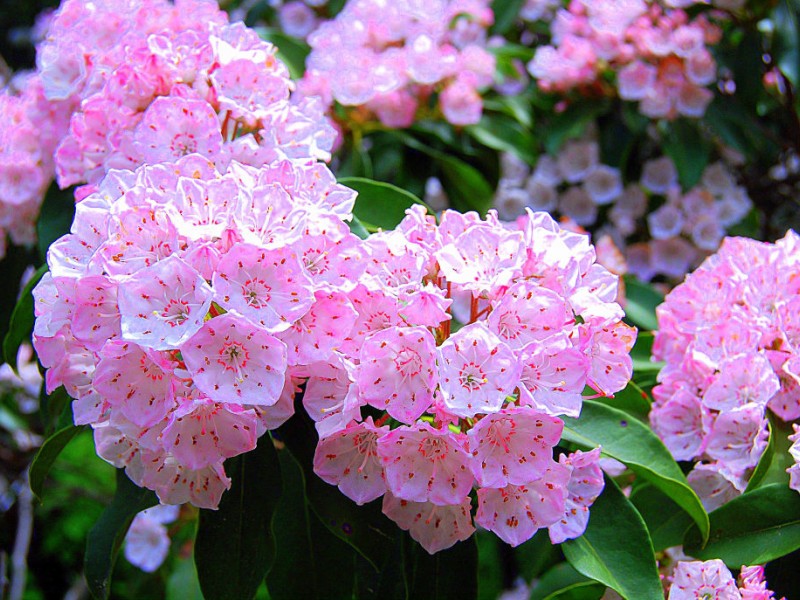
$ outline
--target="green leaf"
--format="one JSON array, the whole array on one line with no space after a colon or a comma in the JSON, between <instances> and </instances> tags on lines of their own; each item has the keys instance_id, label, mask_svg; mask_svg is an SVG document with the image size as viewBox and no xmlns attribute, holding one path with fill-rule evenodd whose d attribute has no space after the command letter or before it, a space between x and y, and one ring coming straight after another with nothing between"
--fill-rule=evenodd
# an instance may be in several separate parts
<instances>
[{"instance_id":1,"label":"green leaf","mask_svg":"<svg viewBox=\"0 0 800 600\"><path fill-rule=\"evenodd\" d=\"M523 127L529 129L533 127L534 121L530 99L524 95L516 95L512 96L502 96L495 98L488 98L484 100L484 109L506 114L512 117Z\"/></svg>"},{"instance_id":2,"label":"green leaf","mask_svg":"<svg viewBox=\"0 0 800 600\"><path fill-rule=\"evenodd\" d=\"M272 517L281 494L281 473L277 455L271 436L266 434L260 438L256 449L226 461L225 468L232 480L232 488L223 494L218 510L201 509L194 553L201 589L206 600L236 598L244 600L253 597L268 571L275 556L275 543L272 533Z\"/></svg>"},{"instance_id":3,"label":"green leaf","mask_svg":"<svg viewBox=\"0 0 800 600\"><path fill-rule=\"evenodd\" d=\"M789 80L796 89L800 83L800 26L797 12L792 4L787 0L780 0L775 7L771 20L775 28L772 54L777 65L781 71Z\"/></svg>"},{"instance_id":4,"label":"green leaf","mask_svg":"<svg viewBox=\"0 0 800 600\"><path fill-rule=\"evenodd\" d=\"M682 471L660 439L644 424L625 413L595 401L585 400L579 420L564 416L565 425L563 438L586 448L602 447L602 453L624 463L637 474L657 487L670 497L689 514L698 526L704 537L708 536L709 526L708 516L699 498L689 485Z\"/></svg>"},{"instance_id":5,"label":"green leaf","mask_svg":"<svg viewBox=\"0 0 800 600\"><path fill-rule=\"evenodd\" d=\"M166 600L204 600L198 579L196 568L193 560L186 558L178 561L176 565L171 571L166 583Z\"/></svg>"},{"instance_id":6,"label":"green leaf","mask_svg":"<svg viewBox=\"0 0 800 600\"><path fill-rule=\"evenodd\" d=\"M450 548L430 555L418 544L409 538L410 547L407 560L407 567L410 571L411 590L409 596L415 600L471 600L477 597L477 577L478 555L477 543L474 535L464 541L459 542Z\"/></svg>"},{"instance_id":7,"label":"green leaf","mask_svg":"<svg viewBox=\"0 0 800 600\"><path fill-rule=\"evenodd\" d=\"M544 125L542 133L542 141L548 154L556 154L567 140L582 136L590 122L609 108L610 104L605 101L597 101L590 103L581 103L573 104L563 112L556 114Z\"/></svg>"},{"instance_id":8,"label":"green leaf","mask_svg":"<svg viewBox=\"0 0 800 600\"><path fill-rule=\"evenodd\" d=\"M535 163L537 156L534 146L532 134L512 119L501 115L484 114L479 123L465 128L468 133L479 142L498 151L512 153L525 162L531 165Z\"/></svg>"},{"instance_id":9,"label":"green leaf","mask_svg":"<svg viewBox=\"0 0 800 600\"><path fill-rule=\"evenodd\" d=\"M606 587L593 579L587 577L578 572L568 563L564 562L557 565L548 571L533 587L529 600L599 600L604 594Z\"/></svg>"},{"instance_id":10,"label":"green leaf","mask_svg":"<svg viewBox=\"0 0 800 600\"><path fill-rule=\"evenodd\" d=\"M634 381L630 381L624 389L614 394L613 397L600 397L594 401L617 410L622 411L644 423L648 423L651 404L649 397Z\"/></svg>"},{"instance_id":11,"label":"green leaf","mask_svg":"<svg viewBox=\"0 0 800 600\"><path fill-rule=\"evenodd\" d=\"M17 355L20 345L26 341L30 341L34 323L34 300L31 292L47 271L47 265L42 265L34 274L25 286L11 315L9 329L3 341L3 358L17 373Z\"/></svg>"},{"instance_id":12,"label":"green leaf","mask_svg":"<svg viewBox=\"0 0 800 600\"><path fill-rule=\"evenodd\" d=\"M666 495L650 483L646 483L643 485L635 486L630 498L644 520L650 533L654 549L658 552L670 547L681 545L686 532L692 524L692 518Z\"/></svg>"},{"instance_id":13,"label":"green leaf","mask_svg":"<svg viewBox=\"0 0 800 600\"><path fill-rule=\"evenodd\" d=\"M441 183L454 209L464 212L474 210L483 216L493 206L494 191L480 171L468 164L454 157L444 156L438 159L441 171Z\"/></svg>"},{"instance_id":14,"label":"green leaf","mask_svg":"<svg viewBox=\"0 0 800 600\"><path fill-rule=\"evenodd\" d=\"M729 567L738 568L742 565L763 564L792 552L800 548L800 494L783 484L768 484L735 498L710 514L711 532L707 543L703 545L699 531L693 526L686 535L684 543L687 554L703 560L720 557Z\"/></svg>"},{"instance_id":15,"label":"green leaf","mask_svg":"<svg viewBox=\"0 0 800 600\"><path fill-rule=\"evenodd\" d=\"M318 439L314 424L308 416L298 397L296 401L297 407L294 416L278 429L278 437L284 442L303 469L306 497L309 505L322 523L336 536L351 546L372 565L375 570L379 570L392 550L392 543L397 532L397 526L382 513L380 500L359 506L342 494L337 488L322 481L313 471L313 459Z\"/></svg>"},{"instance_id":16,"label":"green leaf","mask_svg":"<svg viewBox=\"0 0 800 600\"><path fill-rule=\"evenodd\" d=\"M271 600L290 600L301 598L305 600L352 597L355 552L345 543L332 534L311 511L305 496L303 471L291 454L285 450L278 453L284 485L284 492L276 508L273 527L277 550L274 562L266 580Z\"/></svg>"},{"instance_id":17,"label":"green leaf","mask_svg":"<svg viewBox=\"0 0 800 600\"><path fill-rule=\"evenodd\" d=\"M427 146L409 134L397 134L403 142L408 147L423 153L434 159L440 170L440 179L444 190L453 208L462 212L474 210L483 215L493 206L494 190L481 172L469 164L451 155Z\"/></svg>"},{"instance_id":18,"label":"green leaf","mask_svg":"<svg viewBox=\"0 0 800 600\"><path fill-rule=\"evenodd\" d=\"M511 28L517 19L521 8L526 0L493 0L491 7L495 17L494 23L491 29L493 34L501 35L507 33Z\"/></svg>"},{"instance_id":19,"label":"green leaf","mask_svg":"<svg viewBox=\"0 0 800 600\"><path fill-rule=\"evenodd\" d=\"M794 433L792 424L783 421L772 413L768 413L770 422L770 436L768 446L765 452L751 477L746 491L750 491L767 484L780 484L788 486L790 478L786 470L795 463L789 451L792 444L788 436ZM772 454L771 458L765 458L770 451L770 445Z\"/></svg>"},{"instance_id":20,"label":"green leaf","mask_svg":"<svg viewBox=\"0 0 800 600\"><path fill-rule=\"evenodd\" d=\"M631 276L624 277L626 303L625 308L626 317L632 324L649 331L659 329L655 311L657 306L664 302L664 296L657 291L651 286Z\"/></svg>"},{"instance_id":21,"label":"green leaf","mask_svg":"<svg viewBox=\"0 0 800 600\"><path fill-rule=\"evenodd\" d=\"M84 561L84 573L88 588L93 597L100 600L106 600L109 596L112 570L122 543L132 520L137 513L158 504L158 499L153 491L139 487L128 478L123 469L118 469L116 475L116 492L111 504L106 508L90 531L87 540Z\"/></svg>"},{"instance_id":22,"label":"green leaf","mask_svg":"<svg viewBox=\"0 0 800 600\"><path fill-rule=\"evenodd\" d=\"M634 345L631 352L632 361L635 374L642 374L646 373L655 374L659 372L666 363L659 361L655 362L651 360L654 337L653 331L639 331Z\"/></svg>"},{"instance_id":23,"label":"green leaf","mask_svg":"<svg viewBox=\"0 0 800 600\"><path fill-rule=\"evenodd\" d=\"M664 595L657 568L653 547L644 521L631 503L612 480L606 477L604 490L590 509L590 519L585 533L577 539L567 541L562 546L565 557L577 571L610 587L629 600L663 600Z\"/></svg>"},{"instance_id":24,"label":"green leaf","mask_svg":"<svg viewBox=\"0 0 800 600\"><path fill-rule=\"evenodd\" d=\"M48 189L43 202L37 224L37 245L42 262L46 260L47 251L54 241L69 233L75 211L74 186L61 191L54 181Z\"/></svg>"},{"instance_id":25,"label":"green leaf","mask_svg":"<svg viewBox=\"0 0 800 600\"><path fill-rule=\"evenodd\" d=\"M77 435L86 428L71 425L58 431L46 439L35 455L30 467L29 477L31 490L38 499L42 499L43 486L51 467L62 451L76 435Z\"/></svg>"},{"instance_id":26,"label":"green leaf","mask_svg":"<svg viewBox=\"0 0 800 600\"><path fill-rule=\"evenodd\" d=\"M277 57L287 65L291 77L296 80L302 78L305 71L305 62L307 57L311 50L309 46L299 39L292 37L276 31L269 31L265 30L259 32L262 39L275 45L277 49Z\"/></svg>"},{"instance_id":27,"label":"green leaf","mask_svg":"<svg viewBox=\"0 0 800 600\"><path fill-rule=\"evenodd\" d=\"M765 479L775 456L776 435L771 421L768 425L769 437L767 446L761 456L747 484L746 492L756 489Z\"/></svg>"},{"instance_id":28,"label":"green leaf","mask_svg":"<svg viewBox=\"0 0 800 600\"><path fill-rule=\"evenodd\" d=\"M370 235L364 225L357 217L353 216L349 223L349 227L352 233L359 237L361 240L366 239Z\"/></svg>"},{"instance_id":29,"label":"green leaf","mask_svg":"<svg viewBox=\"0 0 800 600\"><path fill-rule=\"evenodd\" d=\"M684 190L688 190L695 186L700 180L703 172L708 164L711 153L711 145L702 135L697 124L686 119L678 119L665 126L666 130L662 142L664 151L672 160L677 170L680 183Z\"/></svg>"},{"instance_id":30,"label":"green leaf","mask_svg":"<svg viewBox=\"0 0 800 600\"><path fill-rule=\"evenodd\" d=\"M391 184L358 177L338 178L339 183L355 190L358 194L353 211L358 220L363 224L365 228L374 230L378 228L386 230L394 229L404 218L407 209L416 204L425 205L421 200L409 192Z\"/></svg>"}]
</instances>

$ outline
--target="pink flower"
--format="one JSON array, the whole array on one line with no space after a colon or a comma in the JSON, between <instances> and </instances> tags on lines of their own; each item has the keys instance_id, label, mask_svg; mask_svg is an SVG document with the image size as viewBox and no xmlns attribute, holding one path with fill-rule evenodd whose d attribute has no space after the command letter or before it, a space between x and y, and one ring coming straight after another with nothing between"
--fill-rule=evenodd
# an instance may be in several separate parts
<instances>
[{"instance_id":1,"label":"pink flower","mask_svg":"<svg viewBox=\"0 0 800 600\"><path fill-rule=\"evenodd\" d=\"M383 467L377 451L377 440L390 431L388 426L376 427L369 416L364 422L352 423L346 428L320 440L315 452L314 461L314 472L329 484L337 485L342 493L360 505L378 498L386 492Z\"/></svg>"},{"instance_id":2,"label":"pink flower","mask_svg":"<svg viewBox=\"0 0 800 600\"><path fill-rule=\"evenodd\" d=\"M198 332L181 347L182 356L196 386L215 402L269 406L277 403L284 385L284 374L287 363L287 353L285 344L262 329L254 325L235 313L231 312L207 321Z\"/></svg>"},{"instance_id":3,"label":"pink flower","mask_svg":"<svg viewBox=\"0 0 800 600\"><path fill-rule=\"evenodd\" d=\"M694 600L698 598L708 597L720 600L738 600L740 596L734 580L730 572L721 560L714 559L705 562L695 561L681 561L676 566L669 594L669 600Z\"/></svg>"},{"instance_id":4,"label":"pink flower","mask_svg":"<svg viewBox=\"0 0 800 600\"><path fill-rule=\"evenodd\" d=\"M378 442L378 453L384 465L386 482L389 491L399 498L416 502L430 502L437 505L459 505L464 501L472 487L474 479L469 467L469 455L449 429L437 430L422 421L411 427L401 426L380 438Z\"/></svg>"},{"instance_id":5,"label":"pink flower","mask_svg":"<svg viewBox=\"0 0 800 600\"><path fill-rule=\"evenodd\" d=\"M482 487L502 488L509 484L523 485L541 478L547 469L555 465L552 456L552 449L559 441L564 423L559 419L542 414L526 407L520 407L484 417L468 432L468 449L472 456L471 465L478 485Z\"/></svg>"},{"instance_id":6,"label":"pink flower","mask_svg":"<svg viewBox=\"0 0 800 600\"><path fill-rule=\"evenodd\" d=\"M478 508L475 518L475 522L495 533L504 541L512 546L517 546L531 538L538 529L551 526L559 520L564 513L568 482L570 477L569 469L559 464L554 464L541 478L528 484L519 486L511 485L504 488L479 488L478 493Z\"/></svg>"},{"instance_id":7,"label":"pink flower","mask_svg":"<svg viewBox=\"0 0 800 600\"><path fill-rule=\"evenodd\" d=\"M371 334L361 347L360 362L356 378L360 396L371 405L388 412L392 417L406 424L412 424L426 411L433 401L433 392L438 382L435 360L436 354L435 339L425 327L393 327Z\"/></svg>"},{"instance_id":8,"label":"pink flower","mask_svg":"<svg viewBox=\"0 0 800 600\"><path fill-rule=\"evenodd\" d=\"M507 395L512 393L519 381L521 367L513 351L485 326L481 323L474 323L461 329L439 347L440 387L445 404L452 413L465 417L471 417L478 413L488 413L500 411Z\"/></svg>"},{"instance_id":9,"label":"pink flower","mask_svg":"<svg viewBox=\"0 0 800 600\"><path fill-rule=\"evenodd\" d=\"M415 502L398 498L387 492L383 501L383 513L393 520L401 529L409 531L412 538L421 544L429 554L434 554L470 537L475 532L470 511L470 499L466 498L460 503L453 505L438 505L428 502Z\"/></svg>"},{"instance_id":10,"label":"pink flower","mask_svg":"<svg viewBox=\"0 0 800 600\"><path fill-rule=\"evenodd\" d=\"M157 350L165 350L178 347L200 329L211 305L213 291L206 281L193 269L174 254L152 266L140 270L119 284L118 296L122 335L123 339L135 341L141 345Z\"/></svg>"},{"instance_id":11,"label":"pink flower","mask_svg":"<svg viewBox=\"0 0 800 600\"><path fill-rule=\"evenodd\" d=\"M242 243L235 246L220 260L214 273L212 284L215 291L215 299L228 310L235 310L270 333L276 333L287 330L292 323L304 315L312 306L314 299L310 281L303 271L295 253L288 248L269 250L253 245Z\"/></svg>"},{"instance_id":12,"label":"pink flower","mask_svg":"<svg viewBox=\"0 0 800 600\"><path fill-rule=\"evenodd\" d=\"M559 521L549 526L549 535L552 543L557 544L569 539L577 538L583 534L588 524L589 516L589 509L604 488L603 473L599 465L600 457L600 447L588 452L576 451L567 456L562 454L559 458L559 464L567 466L570 470L570 478L567 486L568 494L565 503L565 510Z\"/></svg>"}]
</instances>

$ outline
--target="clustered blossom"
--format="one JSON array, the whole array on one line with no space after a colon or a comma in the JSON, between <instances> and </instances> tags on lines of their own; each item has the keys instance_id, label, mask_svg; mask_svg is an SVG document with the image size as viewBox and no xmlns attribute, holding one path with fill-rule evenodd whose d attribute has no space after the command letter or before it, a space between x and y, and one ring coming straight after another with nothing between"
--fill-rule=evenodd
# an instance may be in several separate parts
<instances>
[{"instance_id":1,"label":"clustered blossom","mask_svg":"<svg viewBox=\"0 0 800 600\"><path fill-rule=\"evenodd\" d=\"M328 158L336 133L323 117L319 101L291 97L293 87L286 68L275 56L275 48L241 23L227 24L227 14L210 0L159 0L92 3L81 0L66 0L52 19L46 40L37 48L37 62L45 97L54 102L68 102L76 106L67 131L55 154L58 183L63 187L79 183L96 184L111 169L132 169L143 164L171 161L190 153L199 153L217 162L222 170L230 159L256 167L282 158ZM91 187L80 192L79 198L93 191Z\"/></svg>"},{"instance_id":2,"label":"clustered blossom","mask_svg":"<svg viewBox=\"0 0 800 600\"><path fill-rule=\"evenodd\" d=\"M136 484L155 490L163 503L215 507L230 482L223 469L223 459L254 449L258 437L292 416L296 380L292 372L325 355L355 321L355 312L347 295L359 273L360 256L355 239L342 219L349 218L356 192L338 185L326 166L311 160L280 160L259 169L232 161L224 172L203 156L191 154L172 163L142 166L135 171L113 171L78 205L71 233L52 244L48 254L49 271L34 290L35 314L34 341L40 361L47 368L46 385L49 392L63 384L72 398L75 423L93 425L98 455L125 471Z\"/></svg>"},{"instance_id":3,"label":"clustered blossom","mask_svg":"<svg viewBox=\"0 0 800 600\"><path fill-rule=\"evenodd\" d=\"M5 255L7 235L15 245L28 245L34 243L36 236L35 225L43 198L54 176L54 153L58 143L68 128L69 109L67 105L48 102L44 96L41 78L34 74L19 74L0 90L0 114L4 115L0 126L0 260Z\"/></svg>"},{"instance_id":4,"label":"clustered blossom","mask_svg":"<svg viewBox=\"0 0 800 600\"><path fill-rule=\"evenodd\" d=\"M438 105L445 119L456 126L478 123L483 105L479 91L494 83L495 59L485 50L487 29L494 21L488 0L432 0L423 4L406 0L388 3L377 0L350 0L334 19L323 23L307 37L312 50L306 61L306 73L300 84L301 91L308 96L321 96L329 106L335 101L346 107L357 107L368 115L375 115L386 127L397 128L409 127L415 120L418 110L427 105L432 94L438 94Z\"/></svg>"},{"instance_id":5,"label":"clustered blossom","mask_svg":"<svg viewBox=\"0 0 800 600\"><path fill-rule=\"evenodd\" d=\"M703 15L691 18L681 9L662 8L658 3L641 0L604 0L600 1L576 0L557 12L551 24L552 45L540 46L527 68L544 91L564 92L576 88L594 88L596 92L607 93L603 86L603 76L608 70L616 74L616 90L621 99L639 102L640 113L653 118L701 117L712 98L712 92L705 87L716 81L716 63L708 47L718 41L721 31Z\"/></svg>"},{"instance_id":6,"label":"clustered blossom","mask_svg":"<svg viewBox=\"0 0 800 600\"><path fill-rule=\"evenodd\" d=\"M718 559L703 561L682 561L677 563L671 581L668 600L695 600L699 598L712 598L722 600L771 600L775 598L774 592L767 590L763 566L743 566L737 581L723 562Z\"/></svg>"},{"instance_id":7,"label":"clustered blossom","mask_svg":"<svg viewBox=\"0 0 800 600\"><path fill-rule=\"evenodd\" d=\"M543 155L532 172L513 155L506 155L494 202L501 219L514 220L527 209L548 211L594 232L597 241L606 233L625 256L628 270L645 282L659 276L674 280L680 278L718 247L727 229L741 221L751 209L752 203L744 187L737 184L733 174L722 162L713 163L706 168L699 183L686 192L682 191L674 163L666 156L645 161L640 180L626 183L618 168L601 163L599 145L594 139L584 138L567 142L557 156Z\"/></svg>"},{"instance_id":8,"label":"clustered blossom","mask_svg":"<svg viewBox=\"0 0 800 600\"><path fill-rule=\"evenodd\" d=\"M471 535L476 522L512 545L518 545L546 526L555 544L582 534L587 524L589 507L603 488L598 449L553 458L553 449L563 433L562 415L579 416L585 385L606 396L624 388L631 376L630 350L636 331L621 322L622 312L615 300L618 279L596 263L588 237L563 230L545 213L531 213L521 230L505 228L492 212L485 222L472 213L443 212L439 225L420 207L413 208L395 231L374 234L365 241L367 264L358 286L349 294L358 316L349 334L324 364L311 366L303 400L321 435L313 464L316 473L359 504L383 497L383 511L433 554ZM477 486L477 509L473 516L469 493Z\"/></svg>"},{"instance_id":9,"label":"clustered blossom","mask_svg":"<svg viewBox=\"0 0 800 600\"><path fill-rule=\"evenodd\" d=\"M653 428L677 460L698 461L687 477L710 511L743 491L748 477L766 447L768 436L766 409L785 422L800 419L800 326L797 319L800 284L800 238L791 231L774 245L744 238L726 238L718 252L710 257L666 297L666 301L657 310L659 326L653 347L653 358L667 362L653 391L654 404L649 418Z\"/></svg>"}]
</instances>

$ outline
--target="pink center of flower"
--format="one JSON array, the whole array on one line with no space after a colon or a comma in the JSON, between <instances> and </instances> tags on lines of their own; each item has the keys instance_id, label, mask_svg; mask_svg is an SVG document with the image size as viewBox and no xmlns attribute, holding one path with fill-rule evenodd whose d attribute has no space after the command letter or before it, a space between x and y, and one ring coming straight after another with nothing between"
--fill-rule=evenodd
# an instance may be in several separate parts
<instances>
[{"instance_id":1,"label":"pink center of flower","mask_svg":"<svg viewBox=\"0 0 800 600\"><path fill-rule=\"evenodd\" d=\"M264 279L252 278L245 281L242 287L242 293L248 306L258 309L264 308L271 299L271 288Z\"/></svg>"},{"instance_id":2,"label":"pink center of flower","mask_svg":"<svg viewBox=\"0 0 800 600\"><path fill-rule=\"evenodd\" d=\"M246 367L249 357L249 353L240 342L227 342L219 352L219 356L218 363L222 365L226 370L234 371L238 380L244 380L242 369Z\"/></svg>"},{"instance_id":3,"label":"pink center of flower","mask_svg":"<svg viewBox=\"0 0 800 600\"><path fill-rule=\"evenodd\" d=\"M173 137L170 147L170 149L174 156L178 157L187 155L197 151L197 142L192 134L188 133L180 133Z\"/></svg>"},{"instance_id":4,"label":"pink center of flower","mask_svg":"<svg viewBox=\"0 0 800 600\"><path fill-rule=\"evenodd\" d=\"M315 275L328 270L329 262L327 256L328 253L315 249L308 249L303 256L303 264L310 273Z\"/></svg>"},{"instance_id":5,"label":"pink center of flower","mask_svg":"<svg viewBox=\"0 0 800 600\"><path fill-rule=\"evenodd\" d=\"M471 392L478 390L489 381L485 374L479 366L473 362L465 364L459 372L459 382L463 388Z\"/></svg>"},{"instance_id":6,"label":"pink center of flower","mask_svg":"<svg viewBox=\"0 0 800 600\"><path fill-rule=\"evenodd\" d=\"M422 369L422 361L418 353L411 349L407 348L402 348L397 354L394 360L397 370L401 373L404 378L418 376Z\"/></svg>"},{"instance_id":7,"label":"pink center of flower","mask_svg":"<svg viewBox=\"0 0 800 600\"><path fill-rule=\"evenodd\" d=\"M447 445L440 439L432 437L428 437L421 442L418 449L419 454L425 458L432 461L438 461L443 460L447 457L448 451Z\"/></svg>"},{"instance_id":8,"label":"pink center of flower","mask_svg":"<svg viewBox=\"0 0 800 600\"><path fill-rule=\"evenodd\" d=\"M182 299L178 300L174 299L170 299L168 303L160 313L155 313L159 316L172 327L181 325L188 319L191 312L191 309L188 302Z\"/></svg>"}]
</instances>

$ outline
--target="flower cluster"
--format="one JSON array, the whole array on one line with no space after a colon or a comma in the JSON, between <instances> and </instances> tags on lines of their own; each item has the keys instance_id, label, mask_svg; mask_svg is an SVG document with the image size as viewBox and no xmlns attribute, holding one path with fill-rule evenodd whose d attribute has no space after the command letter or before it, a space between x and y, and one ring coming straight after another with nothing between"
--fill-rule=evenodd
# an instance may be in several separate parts
<instances>
[{"instance_id":1,"label":"flower cluster","mask_svg":"<svg viewBox=\"0 0 800 600\"><path fill-rule=\"evenodd\" d=\"M653 118L702 117L713 94L705 87L716 81L716 63L707 46L717 42L721 32L702 15L691 19L682 9L663 9L658 3L641 0L608 0L598 1L576 0L557 12L551 27L553 45L540 46L528 67L542 90L563 92L578 87L594 87L601 93L608 93L603 89L602 76L608 69L616 74L616 86L619 97L625 100L638 101L640 113Z\"/></svg>"},{"instance_id":2,"label":"flower cluster","mask_svg":"<svg viewBox=\"0 0 800 600\"><path fill-rule=\"evenodd\" d=\"M602 488L598 449L553 458L553 448L563 433L561 415L578 416L586 384L607 396L623 388L631 377L630 351L636 331L621 322L622 312L615 300L618 279L597 264L587 237L563 230L545 213L531 213L521 231L505 228L492 212L485 222L472 213L443 212L439 225L420 207L413 208L395 231L373 235L364 242L369 257L358 287L350 295L358 315L353 328L328 361L311 369L303 400L321 435L314 462L315 473L360 504L383 496L383 511L432 553L469 536L473 530L469 493L477 486L477 509L473 520L512 545L521 544L541 528L548 527L554 543L580 535L586 527L589 506Z\"/></svg>"},{"instance_id":3,"label":"flower cluster","mask_svg":"<svg viewBox=\"0 0 800 600\"><path fill-rule=\"evenodd\" d=\"M512 220L523 214L525 209L542 210L565 217L579 226L591 229L599 240L606 233L623 252L631 272L645 282L659 276L678 280L704 258L719 247L726 229L743 220L753 205L744 187L737 184L731 171L720 161L706 167L699 184L684 193L679 185L677 172L671 160L665 156L644 162L640 180L626 184L619 169L600 162L600 150L597 141L587 138L568 141L557 156L542 155L533 171L509 154L504 157L502 174L495 197L495 205L502 219Z\"/></svg>"},{"instance_id":4,"label":"flower cluster","mask_svg":"<svg viewBox=\"0 0 800 600\"><path fill-rule=\"evenodd\" d=\"M387 127L396 128L409 127L415 120L419 108L426 106L432 93L438 93L438 104L445 119L455 125L477 124L482 112L482 100L478 90L493 84L495 58L485 50L487 30L494 20L488 0L433 0L424 5L406 0L389 3L372 0L351 0L334 19L323 23L307 39L313 50L306 61L307 69L299 89L308 96L321 96L329 106L335 101L344 106L362 107L369 115L374 115Z\"/></svg>"},{"instance_id":5,"label":"flower cluster","mask_svg":"<svg viewBox=\"0 0 800 600\"><path fill-rule=\"evenodd\" d=\"M82 0L66 0L52 19L46 40L37 48L37 60L46 98L76 106L68 130L55 155L58 183L63 187L78 183L96 184L110 169L134 169L137 165L169 162L187 154L198 153L218 163L223 171L229 159L256 167L283 158L328 158L336 133L322 115L322 106L315 100L291 98L292 85L286 68L275 56L275 49L242 24L227 24L227 15L209 0L178 0L175 4L162 0L89 3ZM79 195L92 193L92 186Z\"/></svg>"},{"instance_id":6,"label":"flower cluster","mask_svg":"<svg viewBox=\"0 0 800 600\"><path fill-rule=\"evenodd\" d=\"M800 237L790 231L782 240L772 244L741 238L726 238L718 252L709 258L666 297L666 301L657 310L659 325L653 348L654 359L667 361L652 392L655 400L650 416L651 425L677 460L699 460L687 478L710 511L743 491L749 471L756 465L766 446L768 434L766 408L786 422L800 418L800 327L797 322L800 282Z\"/></svg>"},{"instance_id":7,"label":"flower cluster","mask_svg":"<svg viewBox=\"0 0 800 600\"><path fill-rule=\"evenodd\" d=\"M773 592L767 589L764 577L764 568L760 566L742 566L738 580L738 585L730 571L720 559L714 559L706 561L681 561L676 566L671 581L668 600L694 600L698 598L718 598L722 600L771 600L775 597Z\"/></svg>"},{"instance_id":8,"label":"flower cluster","mask_svg":"<svg viewBox=\"0 0 800 600\"><path fill-rule=\"evenodd\" d=\"M0 93L0 112L3 116L3 122L0 126L0 258L4 257L7 234L16 245L32 244L35 239L35 224L44 195L53 178L54 168L53 156L58 143L68 127L69 116L68 107L48 102L44 96L41 78L32 74L19 74Z\"/></svg>"},{"instance_id":9,"label":"flower cluster","mask_svg":"<svg viewBox=\"0 0 800 600\"><path fill-rule=\"evenodd\" d=\"M213 508L229 483L222 466L224 459L254 449L257 437L292 415L295 389L290 371L325 356L356 318L346 294L353 286L360 261L355 238L341 218L348 218L356 193L338 184L323 163L285 159L258 169L232 161L224 173L203 156L193 154L167 164L141 167L135 171L111 171L94 192L79 203L71 232L53 244L48 254L49 271L34 290L36 320L33 338L41 363L47 368L46 383L49 392L63 384L72 398L75 423L93 425L98 454L125 472L139 485L155 490L165 504L189 503Z\"/></svg>"}]
</instances>

